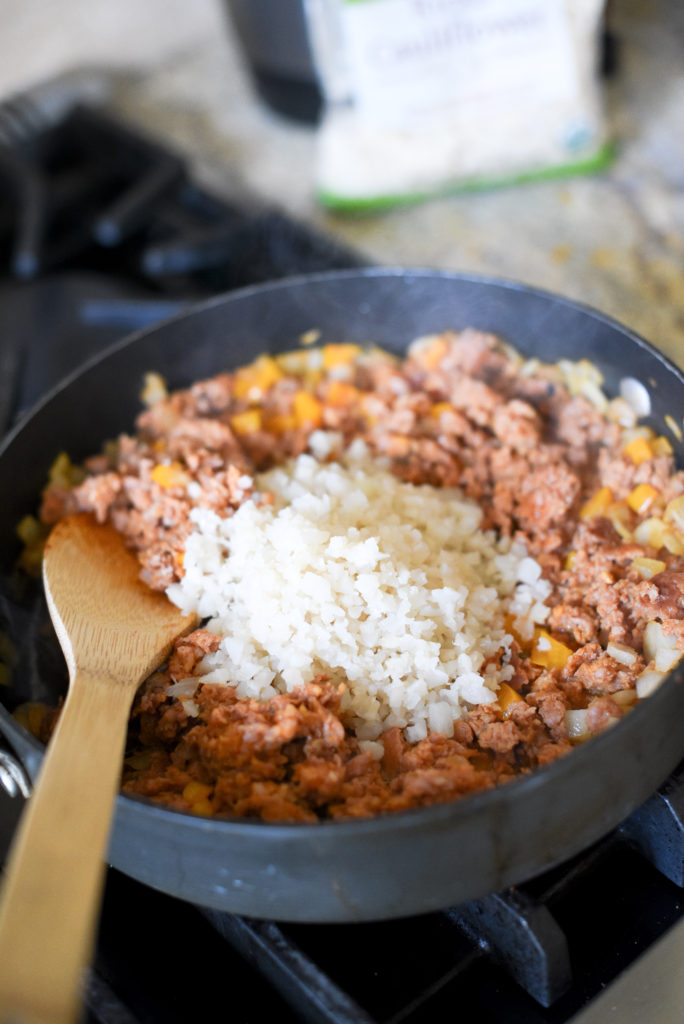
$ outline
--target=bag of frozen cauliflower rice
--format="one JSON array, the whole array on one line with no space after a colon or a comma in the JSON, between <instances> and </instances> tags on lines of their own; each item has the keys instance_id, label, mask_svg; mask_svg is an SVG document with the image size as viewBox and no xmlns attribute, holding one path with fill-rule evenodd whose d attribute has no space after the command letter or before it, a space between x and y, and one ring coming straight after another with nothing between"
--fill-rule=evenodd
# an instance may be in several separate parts
<instances>
[{"instance_id":1,"label":"bag of frozen cauliflower rice","mask_svg":"<svg viewBox=\"0 0 684 1024\"><path fill-rule=\"evenodd\" d=\"M416 199L462 187L484 186L549 174L594 169L607 161L609 151L601 107L601 88L598 70L604 0L306 0L311 46L324 96L324 113L319 127L316 178L320 201L333 208L360 209Z\"/></svg>"}]
</instances>

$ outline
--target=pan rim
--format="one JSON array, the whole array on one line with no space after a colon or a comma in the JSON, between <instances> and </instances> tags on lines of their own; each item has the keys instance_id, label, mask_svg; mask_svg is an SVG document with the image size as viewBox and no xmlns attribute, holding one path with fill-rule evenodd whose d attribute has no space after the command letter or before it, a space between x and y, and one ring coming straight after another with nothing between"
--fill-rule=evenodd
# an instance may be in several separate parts
<instances>
[{"instance_id":1,"label":"pan rim","mask_svg":"<svg viewBox=\"0 0 684 1024\"><path fill-rule=\"evenodd\" d=\"M197 302L190 303L187 308L123 336L97 353L66 375L27 410L0 442L0 457L27 423L55 397L92 368L142 339L203 312L233 301L238 301L256 295L331 281L364 278L442 279L447 281L462 282L528 294L557 304L573 311L580 312L626 336L640 348L647 352L677 377L684 387L684 371L666 354L645 338L614 317L578 300L510 278L430 268L425 266L375 265L368 267L300 274L226 291Z\"/></svg>"}]
</instances>

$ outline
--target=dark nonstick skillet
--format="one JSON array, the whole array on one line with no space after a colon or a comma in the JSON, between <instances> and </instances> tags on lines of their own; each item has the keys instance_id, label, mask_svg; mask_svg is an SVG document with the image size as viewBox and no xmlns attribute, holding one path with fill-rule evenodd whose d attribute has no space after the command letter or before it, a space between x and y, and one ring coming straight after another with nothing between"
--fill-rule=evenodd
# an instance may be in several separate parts
<instances>
[{"instance_id":1,"label":"dark nonstick skillet","mask_svg":"<svg viewBox=\"0 0 684 1024\"><path fill-rule=\"evenodd\" d=\"M611 730L533 774L508 785L449 804L362 821L288 825L238 820L212 820L168 810L133 797L118 798L109 859L115 867L152 886L192 902L249 915L295 921L354 921L421 913L481 896L527 878L575 854L615 826L668 776L684 753L684 670L678 667L658 691ZM632 376L646 385L652 399L652 426L670 436L681 463L682 445L666 426L666 413L679 422L684 408L684 375L653 348L618 323L569 301L515 284L426 271L372 269L311 276L244 290L211 301L121 343L54 390L0 449L0 559L6 627L18 652L11 686L2 689L0 727L33 774L39 765L41 747L10 717L13 706L29 698L55 703L66 679L39 593L29 587L18 593L11 569L18 550L14 525L34 505L56 453L66 449L75 460L97 451L103 441L130 427L138 410L143 373L156 369L175 387L250 360L259 352L293 348L304 331L319 329L322 341L374 342L400 352L416 335L471 325L501 334L524 352L548 360L590 358L604 371L607 391L617 393L621 379Z\"/></svg>"}]
</instances>

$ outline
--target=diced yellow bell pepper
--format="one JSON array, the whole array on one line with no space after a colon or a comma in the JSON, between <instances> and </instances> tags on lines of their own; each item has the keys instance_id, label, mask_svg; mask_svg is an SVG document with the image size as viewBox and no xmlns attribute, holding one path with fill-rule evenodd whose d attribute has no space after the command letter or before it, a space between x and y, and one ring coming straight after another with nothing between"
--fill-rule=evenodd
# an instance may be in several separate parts
<instances>
[{"instance_id":1,"label":"diced yellow bell pepper","mask_svg":"<svg viewBox=\"0 0 684 1024\"><path fill-rule=\"evenodd\" d=\"M604 514L612 523L614 527L623 540L630 541L633 539L633 516L627 503L623 501L612 503L606 510Z\"/></svg>"},{"instance_id":2,"label":"diced yellow bell pepper","mask_svg":"<svg viewBox=\"0 0 684 1024\"><path fill-rule=\"evenodd\" d=\"M410 355L412 359L425 369L435 369L447 353L448 349L448 345L447 341L443 335L433 335L418 339L411 344L410 351Z\"/></svg>"},{"instance_id":3,"label":"diced yellow bell pepper","mask_svg":"<svg viewBox=\"0 0 684 1024\"><path fill-rule=\"evenodd\" d=\"M453 411L453 405L447 401L441 401L433 404L430 409L430 414L433 418L438 419L441 417L442 413L446 412Z\"/></svg>"},{"instance_id":4,"label":"diced yellow bell pepper","mask_svg":"<svg viewBox=\"0 0 684 1024\"><path fill-rule=\"evenodd\" d=\"M630 458L637 466L643 462L653 457L653 451L650 443L648 439L641 436L637 436L630 441L623 449L623 454Z\"/></svg>"},{"instance_id":5,"label":"diced yellow bell pepper","mask_svg":"<svg viewBox=\"0 0 684 1024\"><path fill-rule=\"evenodd\" d=\"M613 504L613 493L609 487L605 486L599 489L582 507L580 511L580 518L585 519L590 519L599 516L604 516L610 505Z\"/></svg>"},{"instance_id":6,"label":"diced yellow bell pepper","mask_svg":"<svg viewBox=\"0 0 684 1024\"><path fill-rule=\"evenodd\" d=\"M638 514L644 514L650 507L659 495L659 492L650 484L644 483L636 486L627 497L626 500L631 509Z\"/></svg>"},{"instance_id":7,"label":"diced yellow bell pepper","mask_svg":"<svg viewBox=\"0 0 684 1024\"><path fill-rule=\"evenodd\" d=\"M184 787L182 794L183 799L191 803L208 798L212 789L210 785L193 780Z\"/></svg>"},{"instance_id":8,"label":"diced yellow bell pepper","mask_svg":"<svg viewBox=\"0 0 684 1024\"><path fill-rule=\"evenodd\" d=\"M190 804L190 809L195 813L205 815L211 815L213 812L213 808L209 798L211 793L212 787L197 781L192 781L184 787L182 795L185 800Z\"/></svg>"},{"instance_id":9,"label":"diced yellow bell pepper","mask_svg":"<svg viewBox=\"0 0 684 1024\"><path fill-rule=\"evenodd\" d=\"M504 682L501 682L497 695L497 702L505 717L509 713L513 705L520 702L524 702L524 700L511 686Z\"/></svg>"},{"instance_id":10,"label":"diced yellow bell pepper","mask_svg":"<svg viewBox=\"0 0 684 1024\"><path fill-rule=\"evenodd\" d=\"M669 440L664 435L659 435L653 439L650 443L651 448L654 456L668 456L673 454L673 447Z\"/></svg>"},{"instance_id":11,"label":"diced yellow bell pepper","mask_svg":"<svg viewBox=\"0 0 684 1024\"><path fill-rule=\"evenodd\" d=\"M196 814L206 816L211 816L213 813L213 807L211 803L208 799L197 801L191 805L191 811Z\"/></svg>"},{"instance_id":12,"label":"diced yellow bell pepper","mask_svg":"<svg viewBox=\"0 0 684 1024\"><path fill-rule=\"evenodd\" d=\"M262 425L262 414L260 409L255 407L236 414L231 417L231 426L234 432L241 436L260 430Z\"/></svg>"},{"instance_id":13,"label":"diced yellow bell pepper","mask_svg":"<svg viewBox=\"0 0 684 1024\"><path fill-rule=\"evenodd\" d=\"M28 514L19 521L15 532L24 545L30 545L41 542L45 535L45 529L37 518L32 515Z\"/></svg>"},{"instance_id":14,"label":"diced yellow bell pepper","mask_svg":"<svg viewBox=\"0 0 684 1024\"><path fill-rule=\"evenodd\" d=\"M535 637L530 656L530 661L534 664L549 669L564 667L573 650L561 642L556 640L545 630L539 630Z\"/></svg>"},{"instance_id":15,"label":"diced yellow bell pepper","mask_svg":"<svg viewBox=\"0 0 684 1024\"><path fill-rule=\"evenodd\" d=\"M360 392L354 385L344 381L332 380L329 385L326 396L326 400L328 404L337 408L349 406L354 404L358 400Z\"/></svg>"},{"instance_id":16,"label":"diced yellow bell pepper","mask_svg":"<svg viewBox=\"0 0 684 1024\"><path fill-rule=\"evenodd\" d=\"M154 483L163 488L170 488L184 485L187 481L188 477L183 468L179 462L173 462L169 464L159 464L154 467L150 473L150 477Z\"/></svg>"},{"instance_id":17,"label":"diced yellow bell pepper","mask_svg":"<svg viewBox=\"0 0 684 1024\"><path fill-rule=\"evenodd\" d=\"M67 453L61 452L56 458L49 469L48 478L50 484L67 488L73 487L84 480L85 474L82 468L73 464Z\"/></svg>"},{"instance_id":18,"label":"diced yellow bell pepper","mask_svg":"<svg viewBox=\"0 0 684 1024\"><path fill-rule=\"evenodd\" d=\"M269 416L264 420L264 427L268 432L279 435L292 430L296 430L299 426L297 419L293 414L287 414L283 413Z\"/></svg>"},{"instance_id":19,"label":"diced yellow bell pepper","mask_svg":"<svg viewBox=\"0 0 684 1024\"><path fill-rule=\"evenodd\" d=\"M314 428L320 427L322 420L322 406L319 400L313 395L306 391L303 390L296 392L293 403L293 414L299 426L310 426Z\"/></svg>"},{"instance_id":20,"label":"diced yellow bell pepper","mask_svg":"<svg viewBox=\"0 0 684 1024\"><path fill-rule=\"evenodd\" d=\"M274 384L283 377L283 373L274 358L268 355L261 355L251 364L237 371L234 382L233 391L236 398L249 398L254 397L258 398Z\"/></svg>"},{"instance_id":21,"label":"diced yellow bell pepper","mask_svg":"<svg viewBox=\"0 0 684 1024\"><path fill-rule=\"evenodd\" d=\"M361 350L359 345L348 343L341 343L337 344L328 344L323 347L323 365L324 369L328 370L336 366L350 363L357 357Z\"/></svg>"}]
</instances>

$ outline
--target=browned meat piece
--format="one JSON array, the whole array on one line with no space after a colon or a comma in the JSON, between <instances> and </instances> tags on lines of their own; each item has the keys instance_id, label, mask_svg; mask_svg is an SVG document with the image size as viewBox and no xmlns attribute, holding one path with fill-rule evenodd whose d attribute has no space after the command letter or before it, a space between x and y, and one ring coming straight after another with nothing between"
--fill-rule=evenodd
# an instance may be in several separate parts
<instances>
[{"instance_id":1,"label":"browned meat piece","mask_svg":"<svg viewBox=\"0 0 684 1024\"><path fill-rule=\"evenodd\" d=\"M551 762L568 753L572 750L572 745L568 740L555 743L550 742L541 744L536 750L537 765L541 766Z\"/></svg>"},{"instance_id":2,"label":"browned meat piece","mask_svg":"<svg viewBox=\"0 0 684 1024\"><path fill-rule=\"evenodd\" d=\"M547 623L550 630L555 633L568 633L580 646L598 639L599 621L595 612L591 609L578 604L559 604L551 610Z\"/></svg>"},{"instance_id":3,"label":"browned meat piece","mask_svg":"<svg viewBox=\"0 0 684 1024\"><path fill-rule=\"evenodd\" d=\"M666 570L657 574L650 579L639 584L636 589L636 607L639 613L649 620L657 618L662 619L684 619L684 571Z\"/></svg>"},{"instance_id":4,"label":"browned meat piece","mask_svg":"<svg viewBox=\"0 0 684 1024\"><path fill-rule=\"evenodd\" d=\"M498 753L509 753L520 741L520 733L514 721L508 719L504 721L495 721L483 727L477 731L477 738L480 746Z\"/></svg>"},{"instance_id":5,"label":"browned meat piece","mask_svg":"<svg viewBox=\"0 0 684 1024\"><path fill-rule=\"evenodd\" d=\"M396 775L402 770L405 755L408 745L401 729L396 726L385 731L382 735L382 741L384 749L384 753L382 762L385 773L390 778Z\"/></svg>"},{"instance_id":6,"label":"browned meat piece","mask_svg":"<svg viewBox=\"0 0 684 1024\"><path fill-rule=\"evenodd\" d=\"M188 635L180 638L176 641L173 653L169 661L169 673L173 681L192 676L197 666L205 654L218 650L221 641L219 637L205 629L197 629Z\"/></svg>"},{"instance_id":7,"label":"browned meat piece","mask_svg":"<svg viewBox=\"0 0 684 1024\"><path fill-rule=\"evenodd\" d=\"M562 670L561 675L567 679L571 678L580 683L587 692L593 694L608 694L633 687L635 679L643 669L643 659L637 658L632 666L624 666L604 651L598 643L592 642L573 654Z\"/></svg>"},{"instance_id":8,"label":"browned meat piece","mask_svg":"<svg viewBox=\"0 0 684 1024\"><path fill-rule=\"evenodd\" d=\"M524 452L538 445L541 439L542 425L540 418L532 406L518 399L513 399L505 404L497 406L494 412L492 426L495 435L503 442L518 452Z\"/></svg>"},{"instance_id":9,"label":"browned meat piece","mask_svg":"<svg viewBox=\"0 0 684 1024\"><path fill-rule=\"evenodd\" d=\"M345 767L340 763L332 763L327 760L316 761L311 759L296 764L293 773L293 782L303 799L308 800L315 805L323 806L339 799L341 788L346 776Z\"/></svg>"},{"instance_id":10,"label":"browned meat piece","mask_svg":"<svg viewBox=\"0 0 684 1024\"><path fill-rule=\"evenodd\" d=\"M122 488L122 481L119 475L113 472L109 472L88 478L73 491L80 510L92 512L99 523L104 523L108 517L109 509L118 496Z\"/></svg>"},{"instance_id":11,"label":"browned meat piece","mask_svg":"<svg viewBox=\"0 0 684 1024\"><path fill-rule=\"evenodd\" d=\"M442 763L432 768L420 769L401 775L394 780L392 787L392 794L388 802L390 810L399 810L414 806L421 806L448 801L463 795L491 787L494 783L495 779L492 773L477 770L465 757L453 757L446 763Z\"/></svg>"},{"instance_id":12,"label":"browned meat piece","mask_svg":"<svg viewBox=\"0 0 684 1024\"><path fill-rule=\"evenodd\" d=\"M473 378L463 377L455 380L449 389L448 398L455 408L462 411L468 419L479 426L489 426L500 401L499 397L494 390L484 383Z\"/></svg>"},{"instance_id":13,"label":"browned meat piece","mask_svg":"<svg viewBox=\"0 0 684 1024\"><path fill-rule=\"evenodd\" d=\"M231 812L239 816L250 817L260 817L267 821L299 821L303 822L316 820L316 813L295 800L290 786L273 782L255 782L251 788L249 795L238 800L231 806Z\"/></svg>"},{"instance_id":14,"label":"browned meat piece","mask_svg":"<svg viewBox=\"0 0 684 1024\"><path fill-rule=\"evenodd\" d=\"M614 424L610 424L586 398L580 395L568 399L562 388L555 392L555 398L551 415L555 425L555 436L562 442L572 447L585 449L591 452L593 444L612 442L617 436L617 430Z\"/></svg>"},{"instance_id":15,"label":"browned meat piece","mask_svg":"<svg viewBox=\"0 0 684 1024\"><path fill-rule=\"evenodd\" d=\"M542 536L547 531L552 531L554 527L567 522L579 496L581 485L576 473L560 462L534 470L522 480L517 505L517 516L522 528ZM547 544L541 545L548 550Z\"/></svg>"},{"instance_id":16,"label":"browned meat piece","mask_svg":"<svg viewBox=\"0 0 684 1024\"><path fill-rule=\"evenodd\" d=\"M458 487L461 481L461 464L455 457L447 452L435 441L425 438L409 441L408 450L405 454L401 452L402 444L398 446L400 450L396 451L396 445L392 445L387 453L392 459L392 472L404 481L419 485L425 483L442 487Z\"/></svg>"},{"instance_id":17,"label":"browned meat piece","mask_svg":"<svg viewBox=\"0 0 684 1024\"><path fill-rule=\"evenodd\" d=\"M539 716L546 726L554 740L567 740L567 729L565 723L565 714L568 708L568 701L566 693L559 685L555 672L544 672L535 682L532 690L526 698L527 703L538 710Z\"/></svg>"},{"instance_id":18,"label":"browned meat piece","mask_svg":"<svg viewBox=\"0 0 684 1024\"><path fill-rule=\"evenodd\" d=\"M596 613L605 634L612 640L620 642L628 642L632 633L632 625L629 605L622 600L621 592L614 578L605 571L586 591L585 598L587 605L596 609Z\"/></svg>"},{"instance_id":19,"label":"browned meat piece","mask_svg":"<svg viewBox=\"0 0 684 1024\"><path fill-rule=\"evenodd\" d=\"M78 511L78 503L73 489L53 485L46 488L42 496L40 511L40 519L42 523L51 526L66 516Z\"/></svg>"},{"instance_id":20,"label":"browned meat piece","mask_svg":"<svg viewBox=\"0 0 684 1024\"><path fill-rule=\"evenodd\" d=\"M237 465L245 472L249 472L249 466L241 446L229 426L217 420L205 419L181 419L169 434L169 441L172 446L174 441L189 443L191 448L195 447L219 454L223 462Z\"/></svg>"},{"instance_id":21,"label":"browned meat piece","mask_svg":"<svg viewBox=\"0 0 684 1024\"><path fill-rule=\"evenodd\" d=\"M189 390L189 398L193 402L196 415L201 416L219 416L233 405L233 391L234 375L226 373L222 373L212 378L195 383Z\"/></svg>"},{"instance_id":22,"label":"browned meat piece","mask_svg":"<svg viewBox=\"0 0 684 1024\"><path fill-rule=\"evenodd\" d=\"M588 706L586 722L589 732L594 733L600 733L619 720L623 713L621 707L613 700L609 697L600 697L595 700Z\"/></svg>"}]
</instances>

